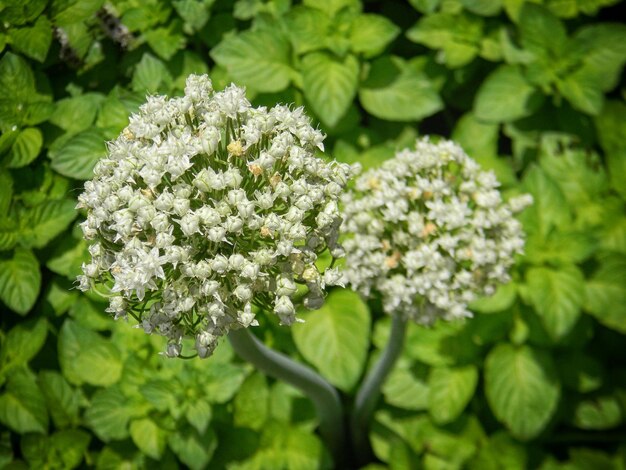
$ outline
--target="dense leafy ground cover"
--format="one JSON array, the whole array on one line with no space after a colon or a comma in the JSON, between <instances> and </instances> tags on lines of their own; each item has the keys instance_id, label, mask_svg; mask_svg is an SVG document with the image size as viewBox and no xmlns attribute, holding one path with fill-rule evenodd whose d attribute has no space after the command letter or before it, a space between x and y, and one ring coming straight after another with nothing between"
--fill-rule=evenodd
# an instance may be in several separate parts
<instances>
[{"instance_id":1,"label":"dense leafy ground cover","mask_svg":"<svg viewBox=\"0 0 626 470\"><path fill-rule=\"evenodd\" d=\"M528 236L526 254L516 265L513 282L473 306L475 318L464 323L409 328L404 354L384 387L371 435L376 460L367 469L530 468L605 469L626 467L626 216L626 113L623 67L626 56L626 26L614 22L618 6L615 0L543 0L529 5L520 0L305 1L123 0L6 0L0 4L0 188L0 468L120 468L150 468L309 469L331 467L328 454L313 432L316 423L312 405L289 386L269 380L235 357L225 340L210 360L164 360L161 340L108 318L98 295L80 293L71 287L87 254L77 226L82 216L74 207L81 185L105 150L105 141L118 135L147 93L180 94L188 73L209 73L217 89L233 81L246 87L255 104L294 103L305 106L328 135L325 146L336 159L372 167L426 133L454 138L485 167L495 170L507 195L530 191L536 203L522 215ZM335 290L322 310L302 314L307 321L290 330L267 319L257 331L267 344L309 364L341 390L349 404L359 379L385 342L390 322L375 304L367 305L349 291Z\"/></svg>"}]
</instances>

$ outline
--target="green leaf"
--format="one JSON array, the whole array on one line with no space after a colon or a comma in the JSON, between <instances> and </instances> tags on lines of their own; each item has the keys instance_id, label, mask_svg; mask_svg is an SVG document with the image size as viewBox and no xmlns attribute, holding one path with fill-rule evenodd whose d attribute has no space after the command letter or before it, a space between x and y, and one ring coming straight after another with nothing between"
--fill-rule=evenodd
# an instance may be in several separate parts
<instances>
[{"instance_id":1,"label":"green leaf","mask_svg":"<svg viewBox=\"0 0 626 470\"><path fill-rule=\"evenodd\" d=\"M415 324L409 324L407 330L407 337L405 343L405 350L408 357L432 366L450 366L458 364L465 364L476 359L478 352L478 347L464 332L464 325L460 322L438 322L432 328ZM378 334L375 330L374 341L377 347L382 348L388 338Z\"/></svg>"},{"instance_id":2,"label":"green leaf","mask_svg":"<svg viewBox=\"0 0 626 470\"><path fill-rule=\"evenodd\" d=\"M60 365L64 375L71 383L79 385L83 383L100 386L107 386L113 384L119 380L122 370L122 363L119 351L112 343L95 332L81 326L75 321L67 319L60 330L58 344Z\"/></svg>"},{"instance_id":3,"label":"green leaf","mask_svg":"<svg viewBox=\"0 0 626 470\"><path fill-rule=\"evenodd\" d=\"M77 425L79 420L79 397L78 393L74 391L61 374L55 371L44 370L39 372L38 378L38 382L45 398L50 415L56 428L59 429Z\"/></svg>"},{"instance_id":4,"label":"green leaf","mask_svg":"<svg viewBox=\"0 0 626 470\"><path fill-rule=\"evenodd\" d=\"M94 302L84 295L80 295L71 306L69 310L69 315L80 325L88 329L97 331L110 330L114 321L110 315L104 311L106 306L106 304Z\"/></svg>"},{"instance_id":5,"label":"green leaf","mask_svg":"<svg viewBox=\"0 0 626 470\"><path fill-rule=\"evenodd\" d=\"M189 402L187 408L185 415L188 422L197 430L199 434L203 435L206 431L212 417L212 409L210 404L205 399L197 399L197 400Z\"/></svg>"},{"instance_id":6,"label":"green leaf","mask_svg":"<svg viewBox=\"0 0 626 470\"><path fill-rule=\"evenodd\" d=\"M0 218L0 251L4 251L9 250L13 248L17 245L19 238L19 229L17 221L9 217Z\"/></svg>"},{"instance_id":7,"label":"green leaf","mask_svg":"<svg viewBox=\"0 0 626 470\"><path fill-rule=\"evenodd\" d=\"M603 107L604 101L603 93L595 79L590 77L579 74L573 74L565 77L558 85L559 91L572 105L576 109L592 115L598 115Z\"/></svg>"},{"instance_id":8,"label":"green leaf","mask_svg":"<svg viewBox=\"0 0 626 470\"><path fill-rule=\"evenodd\" d=\"M202 435L198 434L193 428L188 428L179 429L175 432L168 435L168 445L180 460L183 463L193 470L201 470L210 462L218 444L216 436L213 430L209 428L207 432Z\"/></svg>"},{"instance_id":9,"label":"green leaf","mask_svg":"<svg viewBox=\"0 0 626 470\"><path fill-rule=\"evenodd\" d=\"M35 82L33 73L27 62L20 56L9 52L5 54L0 61L0 72L1 97L4 98L12 95L16 98L26 98L29 92L35 90Z\"/></svg>"},{"instance_id":10,"label":"green leaf","mask_svg":"<svg viewBox=\"0 0 626 470\"><path fill-rule=\"evenodd\" d=\"M514 303L517 297L517 287L515 283L509 282L509 283L500 285L492 296L478 298L470 303L469 307L474 311L485 314L491 314L504 311L511 307Z\"/></svg>"},{"instance_id":11,"label":"green leaf","mask_svg":"<svg viewBox=\"0 0 626 470\"><path fill-rule=\"evenodd\" d=\"M429 390L425 380L418 378L411 370L404 368L395 368L383 384L382 391L386 403L396 407L408 410L424 410L428 409L428 398Z\"/></svg>"},{"instance_id":12,"label":"green leaf","mask_svg":"<svg viewBox=\"0 0 626 470\"><path fill-rule=\"evenodd\" d=\"M12 128L13 126L34 125L47 119L53 110L53 106L50 102L50 97L37 93L34 75L28 63L18 55L7 51L0 60L0 129L4 130Z\"/></svg>"},{"instance_id":13,"label":"green leaf","mask_svg":"<svg viewBox=\"0 0 626 470\"><path fill-rule=\"evenodd\" d=\"M482 36L483 23L481 19L473 15L463 12L455 14L441 12L423 16L416 25L407 31L407 36L411 41L423 44L433 49L439 49L438 60L451 68L456 68L466 65L474 59L480 50L480 43Z\"/></svg>"},{"instance_id":14,"label":"green leaf","mask_svg":"<svg viewBox=\"0 0 626 470\"><path fill-rule=\"evenodd\" d=\"M485 366L485 391L490 407L498 419L503 422L515 437L525 440L535 437L543 430L556 410L560 395L560 387L552 358L544 352L527 346L516 347L512 345L503 343L491 350L486 359Z\"/></svg>"},{"instance_id":15,"label":"green leaf","mask_svg":"<svg viewBox=\"0 0 626 470\"><path fill-rule=\"evenodd\" d=\"M465 408L471 399L475 391L478 379L478 371L476 366L469 365L467 366L450 368L448 367L440 367L432 369L428 379L429 395L429 403L428 410L430 415L437 424L446 424L455 421Z\"/></svg>"},{"instance_id":16,"label":"green leaf","mask_svg":"<svg viewBox=\"0 0 626 470\"><path fill-rule=\"evenodd\" d=\"M75 208L75 201L67 199L60 200L47 200L31 208L25 210L20 213L20 243L27 247L42 248L51 240L64 231L71 222L75 219L78 214Z\"/></svg>"},{"instance_id":17,"label":"green leaf","mask_svg":"<svg viewBox=\"0 0 626 470\"><path fill-rule=\"evenodd\" d=\"M100 108L96 122L96 127L111 129L113 132L118 133L122 131L129 123L129 115L132 110L128 107L116 96L108 96L103 102ZM149 89L144 84L138 86L142 90ZM134 87L134 83L130 86Z\"/></svg>"},{"instance_id":18,"label":"green leaf","mask_svg":"<svg viewBox=\"0 0 626 470\"><path fill-rule=\"evenodd\" d=\"M67 312L79 296L79 293L73 290L73 285L63 279L58 278L54 278L48 285L45 295L45 307L48 312L48 306L52 308L52 312L57 316L61 316Z\"/></svg>"},{"instance_id":19,"label":"green leaf","mask_svg":"<svg viewBox=\"0 0 626 470\"><path fill-rule=\"evenodd\" d=\"M175 0L172 3L176 11L186 24L185 31L188 32L193 32L200 31L206 24L210 16L210 7L214 0L205 1L189 0Z\"/></svg>"},{"instance_id":20,"label":"green leaf","mask_svg":"<svg viewBox=\"0 0 626 470\"><path fill-rule=\"evenodd\" d=\"M231 34L226 36L211 52L211 57L220 65L226 68L230 76L239 83L259 92L277 92L286 88L291 81L293 71L290 66L290 45L286 38L276 29L265 29L261 30L249 30L235 35Z\"/></svg>"},{"instance_id":21,"label":"green leaf","mask_svg":"<svg viewBox=\"0 0 626 470\"><path fill-rule=\"evenodd\" d=\"M18 369L13 371L8 379L5 391L0 397L0 421L14 431L21 434L29 432L46 433L48 428L48 415L44 398L31 372L26 369Z\"/></svg>"},{"instance_id":22,"label":"green leaf","mask_svg":"<svg viewBox=\"0 0 626 470\"><path fill-rule=\"evenodd\" d=\"M458 121L452 135L452 139L458 143L472 158L477 159L488 157L494 157L499 154L497 150L499 125L494 123L486 123L479 121L473 113L465 113Z\"/></svg>"},{"instance_id":23,"label":"green leaf","mask_svg":"<svg viewBox=\"0 0 626 470\"><path fill-rule=\"evenodd\" d=\"M568 47L570 54L583 61L579 69L572 74L572 79L586 78L597 85L601 91L606 92L611 90L618 84L623 67L626 60L626 25L615 23L598 23L588 25L576 31Z\"/></svg>"},{"instance_id":24,"label":"green leaf","mask_svg":"<svg viewBox=\"0 0 626 470\"><path fill-rule=\"evenodd\" d=\"M546 8L540 5L533 3L525 3L521 10L518 24L521 37L521 41L524 49L536 55L542 55L555 58L561 55L567 40L567 33L565 28L561 21Z\"/></svg>"},{"instance_id":25,"label":"green leaf","mask_svg":"<svg viewBox=\"0 0 626 470\"><path fill-rule=\"evenodd\" d=\"M3 2L3 9L1 15L2 20L8 22L13 25L22 25L34 20L42 13L46 6L49 0L40 0L18 1L11 1Z\"/></svg>"},{"instance_id":26,"label":"green leaf","mask_svg":"<svg viewBox=\"0 0 626 470\"><path fill-rule=\"evenodd\" d=\"M348 55L342 60L337 59L329 53L321 52L308 54L302 59L301 66L303 78L304 94L313 109L322 122L331 127L335 126L340 119L345 115L356 94L358 84L359 64L357 59L353 55Z\"/></svg>"},{"instance_id":27,"label":"green leaf","mask_svg":"<svg viewBox=\"0 0 626 470\"><path fill-rule=\"evenodd\" d=\"M555 340L560 340L571 331L580 315L585 293L585 286L583 274L573 265L563 267L558 270L541 267L534 267L529 269L526 274L527 290L526 294L550 336Z\"/></svg>"},{"instance_id":28,"label":"green leaf","mask_svg":"<svg viewBox=\"0 0 626 470\"><path fill-rule=\"evenodd\" d=\"M250 458L242 462L238 462L228 467L234 470L292 469L307 469L330 468L325 458L322 445L317 437L312 433L296 428L291 428L275 422L270 422L264 428L257 452Z\"/></svg>"},{"instance_id":29,"label":"green leaf","mask_svg":"<svg viewBox=\"0 0 626 470\"><path fill-rule=\"evenodd\" d=\"M133 415L133 404L122 392L118 386L113 386L105 389L101 389L96 392L92 398L90 406L85 410L85 420L91 430L93 430L98 437L105 442L124 439L129 436L128 427L129 421Z\"/></svg>"},{"instance_id":30,"label":"green leaf","mask_svg":"<svg viewBox=\"0 0 626 470\"><path fill-rule=\"evenodd\" d=\"M366 305L357 294L347 290L341 290L330 293L323 307L316 311L303 314L304 323L297 324L292 327L293 336L298 349L305 359L315 366L326 379L336 386L345 391L351 390L356 384L363 371L369 344L370 314Z\"/></svg>"},{"instance_id":31,"label":"green leaf","mask_svg":"<svg viewBox=\"0 0 626 470\"><path fill-rule=\"evenodd\" d=\"M12 310L21 315L24 315L30 311L38 297L41 285L41 275L38 260L31 251L23 248L17 248L10 259L4 259L0 260L0 299Z\"/></svg>"},{"instance_id":32,"label":"green leaf","mask_svg":"<svg viewBox=\"0 0 626 470\"><path fill-rule=\"evenodd\" d=\"M156 93L160 91L168 91L172 84L173 78L163 62L149 53L144 53L141 60L137 65L133 74L132 85L133 90L145 94Z\"/></svg>"},{"instance_id":33,"label":"green leaf","mask_svg":"<svg viewBox=\"0 0 626 470\"><path fill-rule=\"evenodd\" d=\"M13 29L9 29L9 36L13 48L31 58L41 62L45 60L52 41L53 26L46 16L41 15L37 20L33 26Z\"/></svg>"},{"instance_id":34,"label":"green leaf","mask_svg":"<svg viewBox=\"0 0 626 470\"><path fill-rule=\"evenodd\" d=\"M395 39L400 32L400 28L384 16L373 14L361 14L352 23L349 35L351 50L357 54L361 53L366 57L374 57L384 51L385 47Z\"/></svg>"},{"instance_id":35,"label":"green leaf","mask_svg":"<svg viewBox=\"0 0 626 470\"><path fill-rule=\"evenodd\" d=\"M264 375L258 373L254 373L248 377L241 387L234 400L234 425L238 427L247 427L256 430L260 430L267 419L269 407L269 389Z\"/></svg>"},{"instance_id":36,"label":"green leaf","mask_svg":"<svg viewBox=\"0 0 626 470\"><path fill-rule=\"evenodd\" d=\"M585 231L580 231L568 230L563 232L557 231L552 232L545 238L534 235L527 238L525 249L526 259L532 263L538 265L546 264L559 265L579 263L589 258L595 250L596 244L592 234Z\"/></svg>"},{"instance_id":37,"label":"green leaf","mask_svg":"<svg viewBox=\"0 0 626 470\"><path fill-rule=\"evenodd\" d=\"M19 168L27 165L37 158L42 147L43 141L43 137L38 128L26 128L19 133L12 147L9 157L8 164L9 168Z\"/></svg>"},{"instance_id":38,"label":"green leaf","mask_svg":"<svg viewBox=\"0 0 626 470\"><path fill-rule=\"evenodd\" d=\"M83 262L87 263L90 257L87 247L87 243L82 237L79 239L72 237L64 237L55 248L52 254L46 261L46 267L54 273L64 276L68 279L73 281L82 272L81 265Z\"/></svg>"},{"instance_id":39,"label":"green leaf","mask_svg":"<svg viewBox=\"0 0 626 470\"><path fill-rule=\"evenodd\" d=\"M474 104L474 113L478 119L488 122L509 122L530 115L540 104L541 100L534 87L527 81L518 67L510 65L501 65L484 80L476 96Z\"/></svg>"},{"instance_id":40,"label":"green leaf","mask_svg":"<svg viewBox=\"0 0 626 470\"><path fill-rule=\"evenodd\" d=\"M605 152L604 157L606 160L608 172L613 188L626 200L626 187L622 183L626 178L626 142L620 137L626 134L626 105L620 101L613 100L606 102L601 114L595 118L595 126L600 144Z\"/></svg>"},{"instance_id":41,"label":"green leaf","mask_svg":"<svg viewBox=\"0 0 626 470\"><path fill-rule=\"evenodd\" d=\"M573 147L562 142L558 139L552 140L544 138L540 151L540 165L544 170L560 187L570 206L575 207L595 202L606 190L607 182L607 177L598 155L580 147Z\"/></svg>"},{"instance_id":42,"label":"green leaf","mask_svg":"<svg viewBox=\"0 0 626 470\"><path fill-rule=\"evenodd\" d=\"M363 82L359 91L359 98L364 108L371 114L382 119L394 121L411 121L418 120L431 115L442 109L443 105L442 101L434 86L425 73L403 63L396 58L383 57L373 62L368 78Z\"/></svg>"},{"instance_id":43,"label":"green leaf","mask_svg":"<svg viewBox=\"0 0 626 470\"><path fill-rule=\"evenodd\" d=\"M90 128L93 124L101 104L104 100L104 95L97 93L87 93L85 94L62 99L55 103L55 110L50 118L50 122L61 128L69 133L74 134Z\"/></svg>"},{"instance_id":44,"label":"green leaf","mask_svg":"<svg viewBox=\"0 0 626 470\"><path fill-rule=\"evenodd\" d=\"M52 2L51 9L51 16L56 25L63 26L79 22L90 19L100 8L104 2L104 0L58 0Z\"/></svg>"},{"instance_id":45,"label":"green leaf","mask_svg":"<svg viewBox=\"0 0 626 470\"><path fill-rule=\"evenodd\" d=\"M156 460L160 459L165 448L167 433L156 424L155 422L148 418L133 420L130 424L130 435L134 443L143 453Z\"/></svg>"},{"instance_id":46,"label":"green leaf","mask_svg":"<svg viewBox=\"0 0 626 470\"><path fill-rule=\"evenodd\" d=\"M0 187L4 188L0 193L0 218L5 218L9 212L10 207L12 202L13 194L13 188L14 184L13 179L10 172L6 170L0 170Z\"/></svg>"},{"instance_id":47,"label":"green leaf","mask_svg":"<svg viewBox=\"0 0 626 470\"><path fill-rule=\"evenodd\" d=\"M618 0L549 0L547 4L551 11L561 18L574 18L581 15L596 16L599 10L604 7L612 5L618 2Z\"/></svg>"},{"instance_id":48,"label":"green leaf","mask_svg":"<svg viewBox=\"0 0 626 470\"><path fill-rule=\"evenodd\" d=\"M562 75L562 79L557 83L559 90L565 98L569 100L575 108L593 115L599 114L602 109L604 101L604 92L610 91L618 84L621 72L626 61L626 26L618 24L597 24L585 27L578 30L568 45L569 56L564 59L568 61L579 65L576 70L567 69Z\"/></svg>"},{"instance_id":49,"label":"green leaf","mask_svg":"<svg viewBox=\"0 0 626 470\"><path fill-rule=\"evenodd\" d=\"M44 318L37 318L22 322L10 329L3 339L0 351L0 375L6 375L13 367L26 365L42 348L46 339L48 330L48 321Z\"/></svg>"},{"instance_id":50,"label":"green leaf","mask_svg":"<svg viewBox=\"0 0 626 470\"><path fill-rule=\"evenodd\" d=\"M321 10L325 12L329 17L333 17L341 10L345 8L352 8L356 9L361 7L359 0L304 0L304 5L312 8L316 8Z\"/></svg>"},{"instance_id":51,"label":"green leaf","mask_svg":"<svg viewBox=\"0 0 626 470\"><path fill-rule=\"evenodd\" d=\"M609 100L606 104L601 114L594 119L595 127L597 132L600 145L608 156L613 152L621 150L626 150L626 142L621 137L626 131L626 104L619 100Z\"/></svg>"},{"instance_id":52,"label":"green leaf","mask_svg":"<svg viewBox=\"0 0 626 470\"><path fill-rule=\"evenodd\" d=\"M390 456L392 444L395 440L400 440L404 442L416 453L421 454L424 449L424 433L433 428L431 423L427 414L421 413L415 413L407 415L392 415L389 410L381 410L376 412L372 421L370 436L373 450L375 454L381 461L388 462Z\"/></svg>"},{"instance_id":53,"label":"green leaf","mask_svg":"<svg viewBox=\"0 0 626 470\"><path fill-rule=\"evenodd\" d=\"M600 396L595 398L584 400L578 403L575 410L573 420L574 424L579 428L587 430L602 430L614 428L622 422L622 413L619 402L614 396Z\"/></svg>"},{"instance_id":54,"label":"green leaf","mask_svg":"<svg viewBox=\"0 0 626 470\"><path fill-rule=\"evenodd\" d=\"M499 431L489 436L489 439L480 446L476 455L471 461L468 467L471 470L499 470L503 469L512 470L524 470L528 468L528 459L525 448L516 441L505 431Z\"/></svg>"},{"instance_id":55,"label":"green leaf","mask_svg":"<svg viewBox=\"0 0 626 470\"><path fill-rule=\"evenodd\" d=\"M330 26L330 19L324 11L300 5L297 5L290 9L284 18L286 29L294 49L297 54L301 54L325 48L324 46Z\"/></svg>"},{"instance_id":56,"label":"green leaf","mask_svg":"<svg viewBox=\"0 0 626 470\"><path fill-rule=\"evenodd\" d=\"M99 159L103 158L106 154L106 148L105 146L106 136L102 130L92 127L81 132L75 135L58 147L51 148L48 154L53 169L64 176L81 180L86 180L93 177L93 168Z\"/></svg>"},{"instance_id":57,"label":"green leaf","mask_svg":"<svg viewBox=\"0 0 626 470\"><path fill-rule=\"evenodd\" d=\"M425 468L466 468L464 464L477 452L477 441L481 441L485 438L484 433L477 419L471 416L466 419L459 420L454 426L439 427L432 423L427 415L421 414L403 415L381 411L376 414L371 437L374 450L377 456L384 461L389 461L393 450L393 441L401 440L408 445L415 454L424 456L420 459L414 459L418 462L422 461Z\"/></svg>"},{"instance_id":58,"label":"green leaf","mask_svg":"<svg viewBox=\"0 0 626 470\"><path fill-rule=\"evenodd\" d=\"M171 381L156 379L152 379L143 384L139 389L142 396L155 408L162 412L175 409L178 405L176 395L177 390L178 392L178 382L171 383Z\"/></svg>"},{"instance_id":59,"label":"green leaf","mask_svg":"<svg viewBox=\"0 0 626 470\"><path fill-rule=\"evenodd\" d=\"M177 51L184 49L186 42L185 36L182 33L182 26L179 21L174 20L170 22L168 27L160 27L148 30L143 33L146 40L154 52L160 57L167 61L171 59Z\"/></svg>"},{"instance_id":60,"label":"green leaf","mask_svg":"<svg viewBox=\"0 0 626 470\"><path fill-rule=\"evenodd\" d=\"M585 298L585 310L595 317L600 323L621 333L626 334L626 256L622 255L612 254L602 258L600 266L586 285Z\"/></svg>"},{"instance_id":61,"label":"green leaf","mask_svg":"<svg viewBox=\"0 0 626 470\"><path fill-rule=\"evenodd\" d=\"M232 364L220 364L213 361L203 370L201 378L205 398L211 403L222 404L232 399L245 379L246 375L246 371L243 367Z\"/></svg>"},{"instance_id":62,"label":"green leaf","mask_svg":"<svg viewBox=\"0 0 626 470\"><path fill-rule=\"evenodd\" d=\"M500 11L502 7L502 0L461 0L463 7L469 11L478 15L485 16L493 16L497 15Z\"/></svg>"},{"instance_id":63,"label":"green leaf","mask_svg":"<svg viewBox=\"0 0 626 470\"><path fill-rule=\"evenodd\" d=\"M439 6L442 0L409 0L409 3L418 11L424 14L429 14L434 12Z\"/></svg>"},{"instance_id":64,"label":"green leaf","mask_svg":"<svg viewBox=\"0 0 626 470\"><path fill-rule=\"evenodd\" d=\"M85 456L87 448L91 440L90 434L84 431L76 429L74 429L57 432L49 437L31 434L24 436L21 442L21 447L22 453L32 468L61 468L70 469L78 467Z\"/></svg>"},{"instance_id":65,"label":"green leaf","mask_svg":"<svg viewBox=\"0 0 626 470\"><path fill-rule=\"evenodd\" d=\"M524 226L527 232L532 233L538 233L544 240L554 228L564 228L571 224L572 216L565 197L556 182L547 175L544 170L532 163L527 169L522 186L524 190L530 193L533 197L533 204L521 214L520 219L524 222Z\"/></svg>"}]
</instances>

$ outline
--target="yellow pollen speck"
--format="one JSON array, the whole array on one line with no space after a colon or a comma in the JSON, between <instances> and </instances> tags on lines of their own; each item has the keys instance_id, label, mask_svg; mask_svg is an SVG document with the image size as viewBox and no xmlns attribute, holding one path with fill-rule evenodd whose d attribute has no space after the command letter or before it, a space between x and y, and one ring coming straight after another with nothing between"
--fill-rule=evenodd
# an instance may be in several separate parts
<instances>
[{"instance_id":1,"label":"yellow pollen speck","mask_svg":"<svg viewBox=\"0 0 626 470\"><path fill-rule=\"evenodd\" d=\"M420 237L424 238L435 232L437 230L437 226L433 223L432 222L428 222L424 227L420 233Z\"/></svg>"},{"instance_id":2,"label":"yellow pollen speck","mask_svg":"<svg viewBox=\"0 0 626 470\"><path fill-rule=\"evenodd\" d=\"M368 179L367 183L369 188L373 190L374 190L380 189L380 180L377 178L373 177L369 179Z\"/></svg>"},{"instance_id":3,"label":"yellow pollen speck","mask_svg":"<svg viewBox=\"0 0 626 470\"><path fill-rule=\"evenodd\" d=\"M385 264L388 268L393 269L397 267L402 256L400 252L396 250L393 254L385 259Z\"/></svg>"},{"instance_id":4,"label":"yellow pollen speck","mask_svg":"<svg viewBox=\"0 0 626 470\"><path fill-rule=\"evenodd\" d=\"M274 187L283 180L282 179L280 175L281 174L275 173L270 179L269 181L271 186Z\"/></svg>"},{"instance_id":5,"label":"yellow pollen speck","mask_svg":"<svg viewBox=\"0 0 626 470\"><path fill-rule=\"evenodd\" d=\"M272 237L272 231L266 226L262 226L260 230L261 236L264 237Z\"/></svg>"},{"instance_id":6,"label":"yellow pollen speck","mask_svg":"<svg viewBox=\"0 0 626 470\"><path fill-rule=\"evenodd\" d=\"M244 152L243 146L239 140L235 140L235 141L230 142L227 147L227 151L232 155L238 157L242 156Z\"/></svg>"},{"instance_id":7,"label":"yellow pollen speck","mask_svg":"<svg viewBox=\"0 0 626 470\"><path fill-rule=\"evenodd\" d=\"M421 191L419 189L415 188L411 188L408 194L409 199L414 200L418 199L421 195Z\"/></svg>"},{"instance_id":8,"label":"yellow pollen speck","mask_svg":"<svg viewBox=\"0 0 626 470\"><path fill-rule=\"evenodd\" d=\"M128 127L124 129L123 128L122 134L125 138L129 140L133 140L135 137L135 136L132 131L130 131Z\"/></svg>"},{"instance_id":9,"label":"yellow pollen speck","mask_svg":"<svg viewBox=\"0 0 626 470\"><path fill-rule=\"evenodd\" d=\"M391 245L389 241L385 239L381 242L382 249L385 251L388 251L391 247Z\"/></svg>"},{"instance_id":10,"label":"yellow pollen speck","mask_svg":"<svg viewBox=\"0 0 626 470\"><path fill-rule=\"evenodd\" d=\"M263 168L256 164L252 164L247 167L254 176L260 176L263 172Z\"/></svg>"}]
</instances>

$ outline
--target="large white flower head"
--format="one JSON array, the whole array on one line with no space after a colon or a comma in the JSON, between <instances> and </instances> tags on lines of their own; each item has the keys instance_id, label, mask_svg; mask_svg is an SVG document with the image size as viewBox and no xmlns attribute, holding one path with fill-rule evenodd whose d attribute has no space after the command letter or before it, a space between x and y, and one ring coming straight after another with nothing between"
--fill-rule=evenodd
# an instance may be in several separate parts
<instances>
[{"instance_id":1,"label":"large white flower head","mask_svg":"<svg viewBox=\"0 0 626 470\"><path fill-rule=\"evenodd\" d=\"M426 138L417 141L415 150L404 150L378 168L367 171L358 178L354 189L343 196L345 221L342 230L346 235L343 245L346 251L345 276L351 286L365 296L379 295L386 313L405 317L419 323L430 324L438 318L449 319L471 316L467 306L477 295L492 294L497 284L509 280L508 271L514 261L514 255L523 251L524 241L521 225L513 216L533 201L527 194L504 202L498 189L499 184L492 172L485 172L452 141L431 142Z\"/></svg>"},{"instance_id":2,"label":"large white flower head","mask_svg":"<svg viewBox=\"0 0 626 470\"><path fill-rule=\"evenodd\" d=\"M302 109L251 107L243 89L232 85L221 92L214 92L208 76L189 76L183 97L171 99L161 96L150 96L119 137L108 145L108 156L97 163L93 180L86 182L78 207L87 209L87 217L82 226L85 238L93 241L89 249L93 260L84 266L79 281L81 290L104 284L111 292L109 311L117 317L135 316L147 333L155 332L169 338L167 356L180 355L182 337L195 336L197 353L202 357L210 356L218 338L231 329L256 325L253 305L278 315L282 324L297 322L294 304L298 285L307 286L298 298L309 308L317 308L323 303L325 286L342 282L334 268L320 273L315 263L321 253L328 249L334 259L344 252L337 242L340 219L337 201L353 171L349 165L326 161L314 155L315 149L323 150L323 135L311 126Z\"/></svg>"}]
</instances>

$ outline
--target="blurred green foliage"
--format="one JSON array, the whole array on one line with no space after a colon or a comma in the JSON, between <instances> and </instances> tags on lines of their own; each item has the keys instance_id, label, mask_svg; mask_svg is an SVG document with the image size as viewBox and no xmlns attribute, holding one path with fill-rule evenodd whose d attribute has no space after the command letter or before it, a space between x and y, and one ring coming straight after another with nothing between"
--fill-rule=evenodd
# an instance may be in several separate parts
<instances>
[{"instance_id":1,"label":"blurred green foliage","mask_svg":"<svg viewBox=\"0 0 626 470\"><path fill-rule=\"evenodd\" d=\"M376 459L367 469L622 469L626 467L626 221L626 112L623 68L626 57L626 26L617 23L617 0L412 0L408 1L291 0L5 0L0 3L0 385L0 468L108 468L314 469L331 467L328 453L314 434L315 418L311 404L290 387L267 379L234 357L226 341L208 361L166 360L158 355L162 341L107 317L101 298L71 289L87 253L76 224L82 217L73 207L80 187L106 149L105 141L118 135L147 93L180 94L188 73L209 73L217 89L233 81L246 87L255 104L294 103L305 106L326 133L328 153L340 160L374 166L424 133L455 138L482 166L495 170L506 193L531 192L536 202L522 217L529 241L510 282L492 297L474 302L475 318L463 323L410 328L404 354L384 387L371 436ZM258 331L266 343L312 365L349 398L368 365L384 345L391 324L376 304L366 305L349 292L333 292L323 310L302 314L307 321L289 331L266 318Z\"/></svg>"}]
</instances>

